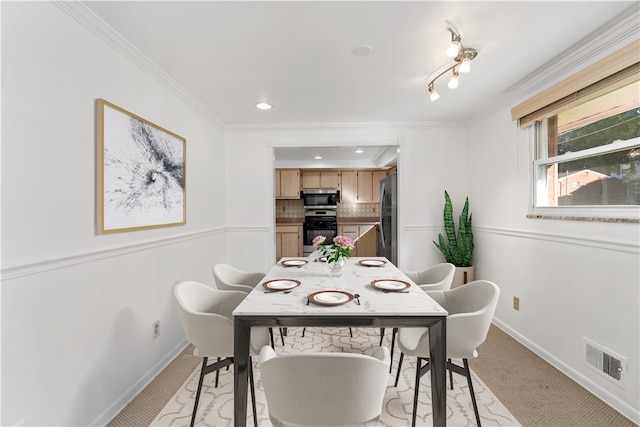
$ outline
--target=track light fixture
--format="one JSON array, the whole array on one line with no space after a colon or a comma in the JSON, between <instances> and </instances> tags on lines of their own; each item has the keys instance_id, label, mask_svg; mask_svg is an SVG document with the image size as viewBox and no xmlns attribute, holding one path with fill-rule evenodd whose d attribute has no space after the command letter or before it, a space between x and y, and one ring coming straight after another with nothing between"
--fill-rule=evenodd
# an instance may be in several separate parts
<instances>
[{"instance_id":1,"label":"track light fixture","mask_svg":"<svg viewBox=\"0 0 640 427\"><path fill-rule=\"evenodd\" d=\"M461 36L449 27L448 30L451 34L451 42L449 47L445 53L446 56L453 59L454 63L453 65L448 67L429 82L428 89L431 101L435 101L440 97L435 88L435 84L436 80L451 70L452 76L448 84L448 88L455 89L458 87L459 79L459 73L466 73L470 72L470 63L478 54L477 50L472 48L465 48L461 42Z\"/></svg>"}]
</instances>

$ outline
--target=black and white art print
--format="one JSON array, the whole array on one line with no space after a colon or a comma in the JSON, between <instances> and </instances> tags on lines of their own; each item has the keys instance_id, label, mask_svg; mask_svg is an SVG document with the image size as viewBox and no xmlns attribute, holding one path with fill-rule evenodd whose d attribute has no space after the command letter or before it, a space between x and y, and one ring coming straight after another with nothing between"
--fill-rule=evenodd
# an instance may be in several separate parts
<instances>
[{"instance_id":1,"label":"black and white art print","mask_svg":"<svg viewBox=\"0 0 640 427\"><path fill-rule=\"evenodd\" d=\"M186 140L104 100L97 99L98 132L98 222L99 232L105 233L186 224L186 201L185 182Z\"/></svg>"}]
</instances>

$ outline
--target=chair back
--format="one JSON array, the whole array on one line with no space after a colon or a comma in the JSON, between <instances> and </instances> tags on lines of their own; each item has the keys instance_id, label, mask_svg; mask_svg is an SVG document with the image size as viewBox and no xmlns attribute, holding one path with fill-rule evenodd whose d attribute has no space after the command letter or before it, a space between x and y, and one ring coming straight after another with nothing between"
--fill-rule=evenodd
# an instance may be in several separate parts
<instances>
[{"instance_id":1,"label":"chair back","mask_svg":"<svg viewBox=\"0 0 640 427\"><path fill-rule=\"evenodd\" d=\"M233 356L233 323L232 312L241 301L246 297L245 293L238 291L221 291L195 281L184 281L177 284L174 288L174 294L181 323L187 339L195 348L194 354L203 357L226 357Z\"/></svg>"},{"instance_id":2,"label":"chair back","mask_svg":"<svg viewBox=\"0 0 640 427\"><path fill-rule=\"evenodd\" d=\"M223 290L235 290L247 293L251 292L255 286L257 284L263 279L265 275L261 273L252 273L243 271L227 264L216 264L213 268L213 273L216 285L217 288Z\"/></svg>"},{"instance_id":3,"label":"chair back","mask_svg":"<svg viewBox=\"0 0 640 427\"><path fill-rule=\"evenodd\" d=\"M425 270L412 272L408 272L405 274L425 291L438 290L446 290L450 289L455 273L455 266L450 263L439 263Z\"/></svg>"},{"instance_id":4,"label":"chair back","mask_svg":"<svg viewBox=\"0 0 640 427\"><path fill-rule=\"evenodd\" d=\"M260 354L260 371L270 417L274 425L319 426L347 426L360 425L379 418L382 408L388 377L390 362L390 355L387 347L379 347L373 356L349 353L313 353L291 354L277 356L271 347L263 347Z\"/></svg>"},{"instance_id":5,"label":"chair back","mask_svg":"<svg viewBox=\"0 0 640 427\"><path fill-rule=\"evenodd\" d=\"M435 301L448 311L447 324L447 358L468 358L477 357L476 348L485 341L494 315L501 289L495 283L485 280L476 280L447 291L432 291L428 293Z\"/></svg>"}]
</instances>

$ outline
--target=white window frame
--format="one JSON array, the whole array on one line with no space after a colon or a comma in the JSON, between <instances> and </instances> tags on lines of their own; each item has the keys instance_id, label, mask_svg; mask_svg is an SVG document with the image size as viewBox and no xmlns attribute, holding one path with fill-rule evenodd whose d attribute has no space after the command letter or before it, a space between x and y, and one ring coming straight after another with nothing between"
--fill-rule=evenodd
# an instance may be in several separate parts
<instances>
[{"instance_id":1,"label":"white window frame","mask_svg":"<svg viewBox=\"0 0 640 427\"><path fill-rule=\"evenodd\" d=\"M547 159L546 135L543 150L539 152L538 133L542 126L534 125L539 121L546 124L546 118L562 110L579 104L638 80L638 72L640 65L640 40L637 39L619 50L538 94L513 107L511 111L512 119L517 120L521 135L520 140L527 140L530 158L528 163L530 170L528 218L543 218L610 221L615 222L640 222L640 206L618 206L612 205L582 206L537 206L537 198L542 194L546 194L548 188L539 186L546 185L546 175L540 181L537 171L541 165L564 161L602 153L613 152L624 149L619 145L614 148L610 145L582 151L578 153L568 153Z\"/></svg>"},{"instance_id":2,"label":"white window frame","mask_svg":"<svg viewBox=\"0 0 640 427\"><path fill-rule=\"evenodd\" d=\"M570 161L602 154L608 154L640 147L640 137L625 141L619 141L606 145L550 157L546 155L546 147L547 141L542 135L546 135L546 119L537 124L529 126L529 144L531 148L531 169L530 202L529 217L554 218L604 220L614 220L640 222L640 206L600 205L556 206L537 206L540 199L544 205L547 199L547 180L546 167L551 164ZM542 169L545 173L539 173Z\"/></svg>"}]
</instances>

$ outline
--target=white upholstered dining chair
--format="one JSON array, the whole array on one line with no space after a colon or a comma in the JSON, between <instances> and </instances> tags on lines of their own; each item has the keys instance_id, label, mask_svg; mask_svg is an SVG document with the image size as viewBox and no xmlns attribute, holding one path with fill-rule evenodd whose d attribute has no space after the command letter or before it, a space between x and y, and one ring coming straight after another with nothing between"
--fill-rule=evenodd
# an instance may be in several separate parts
<instances>
[{"instance_id":1,"label":"white upholstered dining chair","mask_svg":"<svg viewBox=\"0 0 640 427\"><path fill-rule=\"evenodd\" d=\"M405 272L405 275L411 279L415 283L424 291L441 290L447 290L451 288L455 272L455 265L448 263L439 263L424 270L416 271L411 271ZM391 357L393 363L393 356L395 348L395 339L398 328L393 328L391 339ZM383 343L385 328L381 328L380 346Z\"/></svg>"},{"instance_id":2,"label":"white upholstered dining chair","mask_svg":"<svg viewBox=\"0 0 640 427\"><path fill-rule=\"evenodd\" d=\"M177 284L174 288L174 294L176 301L180 320L187 339L195 348L193 354L203 358L199 381L190 424L193 427L204 378L206 374L219 371L233 363L234 348L233 343L233 321L232 312L245 297L246 293L238 291L227 291L215 289L201 283L193 281L184 281ZM253 354L257 354L263 346L269 343L267 328L251 328L251 350ZM249 370L252 404L254 416L254 426L257 426L257 422L252 364L250 357ZM216 356L217 361L208 365L208 359Z\"/></svg>"},{"instance_id":3,"label":"white upholstered dining chair","mask_svg":"<svg viewBox=\"0 0 640 427\"><path fill-rule=\"evenodd\" d=\"M264 273L254 272L247 272L236 268L227 264L220 263L215 265L212 269L216 286L218 289L225 290L232 290L241 291L247 294L251 292L262 279L266 276ZM284 337L285 333L281 327L280 329L280 333L282 345L284 345ZM269 328L269 330L271 345L274 346L272 328Z\"/></svg>"},{"instance_id":4,"label":"white upholstered dining chair","mask_svg":"<svg viewBox=\"0 0 640 427\"><path fill-rule=\"evenodd\" d=\"M427 292L431 297L448 312L446 327L446 347L447 367L451 375L455 372L466 377L476 418L477 426L481 426L477 405L468 363L468 358L474 358L478 357L477 347L485 341L494 315L500 292L499 288L495 283L485 280L477 280L453 289ZM412 425L415 425L417 410L420 377L429 371L429 336L427 328L399 328L397 341L401 352L395 383L397 387L404 354L417 357L417 368L414 395ZM462 359L463 366L454 364L451 359Z\"/></svg>"},{"instance_id":5,"label":"white upholstered dining chair","mask_svg":"<svg viewBox=\"0 0 640 427\"><path fill-rule=\"evenodd\" d=\"M455 273L455 266L450 263L440 263L420 271L410 271L404 273L424 291L439 290L446 290L450 289Z\"/></svg>"},{"instance_id":6,"label":"white upholstered dining chair","mask_svg":"<svg viewBox=\"0 0 640 427\"><path fill-rule=\"evenodd\" d=\"M277 355L271 347L265 345L260 352L259 366L270 419L274 426L347 426L362 425L379 419L381 412L388 380L388 370L390 362L389 350L385 347L378 347L372 357L362 354L329 352Z\"/></svg>"},{"instance_id":7,"label":"white upholstered dining chair","mask_svg":"<svg viewBox=\"0 0 640 427\"><path fill-rule=\"evenodd\" d=\"M213 268L214 277L217 288L223 290L236 290L248 293L252 291L255 287L265 276L265 274L257 272L248 272L240 270L228 264L216 264Z\"/></svg>"}]
</instances>

